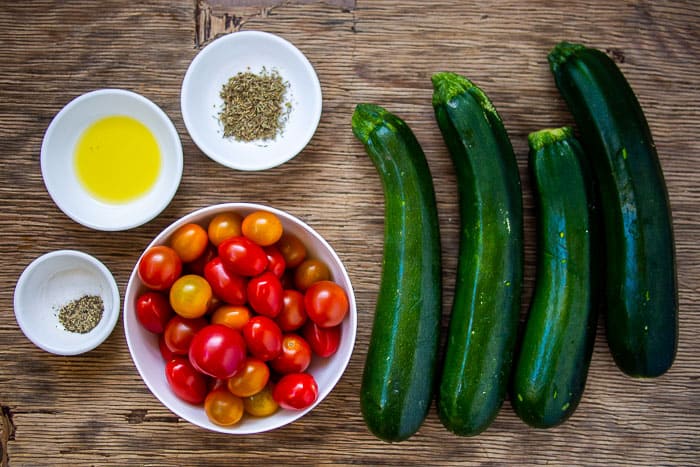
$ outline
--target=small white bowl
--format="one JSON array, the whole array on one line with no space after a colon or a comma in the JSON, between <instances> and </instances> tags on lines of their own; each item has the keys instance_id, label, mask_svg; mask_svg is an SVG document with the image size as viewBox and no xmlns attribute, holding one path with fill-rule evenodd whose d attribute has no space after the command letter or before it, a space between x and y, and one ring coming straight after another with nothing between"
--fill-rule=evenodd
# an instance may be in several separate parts
<instances>
[{"instance_id":1,"label":"small white bowl","mask_svg":"<svg viewBox=\"0 0 700 467\"><path fill-rule=\"evenodd\" d=\"M34 260L22 273L16 285L14 293L14 310L17 322L25 335L38 347L48 352L60 355L75 355L90 351L98 346L110 335L118 320L120 308L120 297L117 285L110 271L97 259L85 253L71 250L60 250L48 253ZM104 311L100 321L91 331L83 334L67 331L58 319L58 310L64 305L85 295L100 295L104 305Z\"/></svg>"},{"instance_id":2,"label":"small white bowl","mask_svg":"<svg viewBox=\"0 0 700 467\"><path fill-rule=\"evenodd\" d=\"M69 102L54 118L46 131L41 148L41 170L46 187L55 204L69 217L84 226L98 230L113 231L130 229L148 222L165 209L175 195L181 178L183 167L182 148L178 133L170 119L157 105L140 95L130 91L118 89L103 89L86 93ZM112 115L129 116L145 125L154 136L160 149L161 163L159 175L153 187L144 195L132 201L124 203L107 203L93 197L82 185L77 177L74 165L74 154L76 145L81 135L91 124L100 119Z\"/></svg>"},{"instance_id":3,"label":"small white bowl","mask_svg":"<svg viewBox=\"0 0 700 467\"><path fill-rule=\"evenodd\" d=\"M243 31L229 34L215 40L204 48L192 61L183 80L181 94L181 110L184 122L193 141L211 159L230 168L251 171L269 169L290 160L306 146L314 134L322 114L322 94L319 80L311 63L294 45L279 36L259 31ZM269 72L276 70L289 85L286 98L291 104L291 110L282 132L274 140L243 142L223 136L223 127L217 116L224 105L220 93L224 84L237 73L249 71L259 74L263 67Z\"/></svg>"},{"instance_id":4,"label":"small white bowl","mask_svg":"<svg viewBox=\"0 0 700 467\"><path fill-rule=\"evenodd\" d=\"M327 358L314 357L307 371L313 375L317 382L319 390L318 398L312 406L300 411L279 408L273 415L259 418L245 415L239 423L230 427L223 427L210 422L202 406L192 405L178 398L170 388L165 375L165 362L159 350L158 336L148 331L139 323L135 313L135 303L138 296L147 290L138 277L137 263L130 277L125 294L123 319L128 347L132 358L143 380L152 393L169 409L180 417L196 425L209 430L231 434L248 434L264 432L284 426L302 417L323 401L343 375L352 354L356 337L357 315L356 303L350 279L340 259L332 248L317 232L297 218L285 212L265 206L247 203L225 203L200 209L181 218L162 231L146 248L168 243L171 236L180 226L189 223L196 223L206 227L215 215L224 212L237 212L243 216L257 210L263 210L274 213L282 222L284 231L298 237L307 248L308 256L322 261L329 267L332 279L346 291L349 302L349 312L342 324L340 346L335 354Z\"/></svg>"}]
</instances>

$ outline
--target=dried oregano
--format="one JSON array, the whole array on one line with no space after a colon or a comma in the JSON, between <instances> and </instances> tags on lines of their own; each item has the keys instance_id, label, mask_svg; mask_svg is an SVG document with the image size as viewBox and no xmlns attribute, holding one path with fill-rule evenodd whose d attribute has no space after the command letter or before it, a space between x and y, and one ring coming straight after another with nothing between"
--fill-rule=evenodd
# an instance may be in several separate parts
<instances>
[{"instance_id":1,"label":"dried oregano","mask_svg":"<svg viewBox=\"0 0 700 467\"><path fill-rule=\"evenodd\" d=\"M223 125L224 137L232 137L241 141L267 140L275 138L277 134L281 132L285 119L291 109L291 104L285 101L285 95L289 85L276 70L269 72L264 68L257 74L249 71L237 73L226 82L221 91L220 95L224 102L219 118Z\"/></svg>"}]
</instances>

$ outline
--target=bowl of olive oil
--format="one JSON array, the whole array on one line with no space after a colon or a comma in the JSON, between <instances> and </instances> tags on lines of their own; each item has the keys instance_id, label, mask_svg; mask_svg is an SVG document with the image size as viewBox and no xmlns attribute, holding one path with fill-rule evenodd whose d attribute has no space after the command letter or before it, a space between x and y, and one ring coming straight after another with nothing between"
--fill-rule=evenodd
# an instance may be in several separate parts
<instances>
[{"instance_id":1,"label":"bowl of olive oil","mask_svg":"<svg viewBox=\"0 0 700 467\"><path fill-rule=\"evenodd\" d=\"M183 161L181 142L172 121L156 104L137 93L120 89L102 89L84 94L72 100L54 117L45 134L41 151L41 170L47 190L55 203L68 217L85 226L98 230L113 231L130 229L150 221L168 205L176 193L182 175Z\"/></svg>"}]
</instances>

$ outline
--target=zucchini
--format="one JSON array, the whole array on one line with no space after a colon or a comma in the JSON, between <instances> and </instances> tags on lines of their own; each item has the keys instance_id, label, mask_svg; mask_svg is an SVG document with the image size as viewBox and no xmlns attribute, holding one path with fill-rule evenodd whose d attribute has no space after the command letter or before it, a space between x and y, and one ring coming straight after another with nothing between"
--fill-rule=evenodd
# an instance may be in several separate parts
<instances>
[{"instance_id":1,"label":"zucchini","mask_svg":"<svg viewBox=\"0 0 700 467\"><path fill-rule=\"evenodd\" d=\"M678 299L675 254L671 214L663 173L647 122L635 94L614 61L601 51L578 44L563 42L553 48L548 57L557 87L567 103L581 134L581 141L591 159L599 190L606 250L606 329L609 348L618 367L629 376L654 377L663 374L671 367L676 354L678 334Z\"/></svg>"},{"instance_id":2,"label":"zucchini","mask_svg":"<svg viewBox=\"0 0 700 467\"><path fill-rule=\"evenodd\" d=\"M594 342L598 308L597 272L594 261L597 245L594 239L596 230L595 219L594 192L589 171L585 169L582 149L569 127L537 131L529 135L529 164L537 201L537 258L536 281L519 355L516 360L511 400L514 410L521 419L533 427L548 428L564 422L576 409L584 390Z\"/></svg>"},{"instance_id":3,"label":"zucchini","mask_svg":"<svg viewBox=\"0 0 700 467\"><path fill-rule=\"evenodd\" d=\"M512 146L500 117L485 93L467 79L454 73L437 73L431 78L434 86L433 103L436 119L451 156L456 173L459 196L460 228L459 254L454 296L437 399L438 413L441 421L447 429L461 436L475 435L486 429L496 416L505 398L519 319L523 268L523 223L522 198L518 168Z\"/></svg>"},{"instance_id":4,"label":"zucchini","mask_svg":"<svg viewBox=\"0 0 700 467\"><path fill-rule=\"evenodd\" d=\"M363 144L381 179L385 200L384 244L382 274L370 341L361 384L361 409L366 425L375 436L390 443L405 440L417 431L426 417L432 401L434 376L438 351L441 314L441 267L439 227L434 189L430 171L422 149L409 127L400 119L381 107L370 104L358 104L352 118L352 128L355 135Z\"/></svg>"}]
</instances>

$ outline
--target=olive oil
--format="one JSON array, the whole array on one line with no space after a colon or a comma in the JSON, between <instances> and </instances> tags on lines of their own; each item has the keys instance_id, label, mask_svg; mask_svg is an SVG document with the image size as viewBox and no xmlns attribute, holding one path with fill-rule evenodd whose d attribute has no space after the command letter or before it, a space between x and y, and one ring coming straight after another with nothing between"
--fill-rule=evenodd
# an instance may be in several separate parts
<instances>
[{"instance_id":1,"label":"olive oil","mask_svg":"<svg viewBox=\"0 0 700 467\"><path fill-rule=\"evenodd\" d=\"M154 185L158 177L161 164L160 150L156 139L147 127L135 119L127 116L116 115L106 117L96 121L86 129L80 137L76 146L74 156L74 165L77 177L85 189L95 198L108 203L125 203L145 195Z\"/></svg>"}]
</instances>

